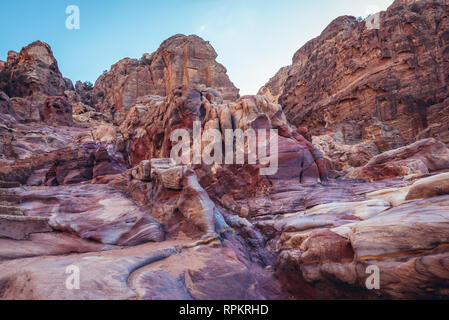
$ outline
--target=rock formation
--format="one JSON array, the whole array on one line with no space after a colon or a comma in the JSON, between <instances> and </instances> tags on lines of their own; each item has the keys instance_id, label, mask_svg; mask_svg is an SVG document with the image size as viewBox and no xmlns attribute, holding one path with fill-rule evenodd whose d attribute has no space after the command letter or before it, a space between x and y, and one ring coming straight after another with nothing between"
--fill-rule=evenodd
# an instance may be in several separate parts
<instances>
[{"instance_id":1,"label":"rock formation","mask_svg":"<svg viewBox=\"0 0 449 320\"><path fill-rule=\"evenodd\" d=\"M162 43L158 50L151 54L144 54L141 60L126 58L113 65L110 71L105 73L98 78L92 91L90 99L91 104L96 106L98 111L109 114L116 123L121 122L129 109L135 104L138 98L149 95L167 96L175 89L184 84L203 84L220 92L226 102L237 99L240 91L232 84L227 75L225 67L216 62L217 54L211 45L199 37L194 35L189 36L175 35Z\"/></svg>"},{"instance_id":2,"label":"rock formation","mask_svg":"<svg viewBox=\"0 0 449 320\"><path fill-rule=\"evenodd\" d=\"M65 80L59 70L57 62L53 55L51 48L46 44L40 41L37 41L25 47L18 53L12 51L8 53L8 58L3 73L6 73L6 85L2 89L11 97L25 97L34 101L43 102L46 96L61 96L67 88Z\"/></svg>"},{"instance_id":3,"label":"rock formation","mask_svg":"<svg viewBox=\"0 0 449 320\"><path fill-rule=\"evenodd\" d=\"M212 47L199 37L177 35L165 41L154 54L145 54L141 60L123 59L93 85L63 79L49 46L37 41L18 53L9 52L8 61L0 63L0 299L330 299L360 298L373 299L448 299L449 273L449 207L447 127L447 3L436 1L396 1L389 9L362 23L350 17L339 18L295 55L294 64L281 70L258 95L239 97ZM80 267L82 291L66 288L67 268ZM380 270L379 287L366 285L371 271ZM251 149L251 133L255 133L257 152ZM232 149L231 164L222 158ZM239 145L238 131L248 135ZM272 174L262 174L273 164ZM198 131L203 135L191 140Z\"/></svg>"},{"instance_id":4,"label":"rock formation","mask_svg":"<svg viewBox=\"0 0 449 320\"><path fill-rule=\"evenodd\" d=\"M320 36L310 41L295 53L292 65L282 69L259 91L282 105L288 119L295 125L309 127L316 136L330 135L338 144L351 145L373 142L380 153L412 143L420 139L433 137L449 144L447 122L449 89L449 6L447 1L407 1L397 0L384 12L379 13L379 28L368 27L366 21L358 22L354 17L346 16L337 18L326 28ZM348 150L348 159L353 150Z\"/></svg>"},{"instance_id":5,"label":"rock formation","mask_svg":"<svg viewBox=\"0 0 449 320\"><path fill-rule=\"evenodd\" d=\"M408 146L386 152L374 157L364 166L356 169L347 175L348 178L360 178L370 181L398 177L407 177L413 175L424 175L449 168L449 149L442 143L432 138L418 141Z\"/></svg>"},{"instance_id":6,"label":"rock formation","mask_svg":"<svg viewBox=\"0 0 449 320\"><path fill-rule=\"evenodd\" d=\"M16 113L11 103L10 99L4 92L0 91L0 111L1 121L5 123L16 122Z\"/></svg>"}]
</instances>

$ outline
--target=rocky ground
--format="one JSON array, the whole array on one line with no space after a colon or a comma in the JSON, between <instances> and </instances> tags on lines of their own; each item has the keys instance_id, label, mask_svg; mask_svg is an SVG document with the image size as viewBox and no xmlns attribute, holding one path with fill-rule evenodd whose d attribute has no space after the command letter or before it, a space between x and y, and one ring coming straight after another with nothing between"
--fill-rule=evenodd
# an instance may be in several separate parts
<instances>
[{"instance_id":1,"label":"rocky ground","mask_svg":"<svg viewBox=\"0 0 449 320\"><path fill-rule=\"evenodd\" d=\"M217 63L214 49L199 37L177 35L165 41L157 51L138 60L125 59L116 64L92 86L79 82L74 85L62 76L48 44L37 41L17 52L9 52L8 61L0 63L0 299L379 299L449 299L449 155L445 104L448 100L447 28L449 7L445 1L419 1L415 7L405 1L396 1L381 17L380 30L374 30L350 17L339 18L295 55L293 66L282 69L261 92L265 95L240 97L222 65ZM276 135L258 142L268 147L277 141L279 168L274 176L260 176L261 165L176 164L169 156L174 146L169 135L178 128L192 133L193 122L200 121L202 130L215 129L224 136L226 129L278 130ZM70 289L66 283L73 265L80 270L80 289ZM367 284L373 267L379 269L380 285L372 289ZM329 82L312 76L317 68L328 71L317 73ZM386 119L382 110L391 110Z\"/></svg>"}]
</instances>

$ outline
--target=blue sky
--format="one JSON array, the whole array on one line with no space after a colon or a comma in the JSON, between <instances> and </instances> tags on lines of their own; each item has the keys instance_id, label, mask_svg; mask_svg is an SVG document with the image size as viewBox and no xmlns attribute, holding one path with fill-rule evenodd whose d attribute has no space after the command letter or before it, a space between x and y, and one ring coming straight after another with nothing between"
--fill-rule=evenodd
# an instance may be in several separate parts
<instances>
[{"instance_id":1,"label":"blue sky","mask_svg":"<svg viewBox=\"0 0 449 320\"><path fill-rule=\"evenodd\" d=\"M239 0L167 0L163 1L143 0L76 0L21 0L2 2L0 12L0 60L6 60L8 50L19 51L22 47L36 40L42 40L51 46L63 75L74 81L78 80L94 82L102 72L124 57L140 58L143 53L155 51L163 40L177 33L196 34L211 42L218 54L218 61L225 66L231 79L237 87L241 89L241 94L254 94L283 66L290 64L294 53L306 42L316 36L335 18L342 15L366 16L374 11L385 10L393 0ZM66 15L65 10L68 5L77 5L80 9L80 30L69 30L65 28Z\"/></svg>"}]
</instances>

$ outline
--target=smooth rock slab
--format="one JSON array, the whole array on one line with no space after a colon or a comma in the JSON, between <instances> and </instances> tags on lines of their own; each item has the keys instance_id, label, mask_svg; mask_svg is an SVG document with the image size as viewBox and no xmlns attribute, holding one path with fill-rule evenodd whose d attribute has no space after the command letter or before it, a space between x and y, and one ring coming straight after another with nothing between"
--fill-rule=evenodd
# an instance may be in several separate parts
<instances>
[{"instance_id":1,"label":"smooth rock slab","mask_svg":"<svg viewBox=\"0 0 449 320\"><path fill-rule=\"evenodd\" d=\"M165 300L169 299L182 300L255 300L278 299L283 297L279 284L270 272L265 271L256 265L246 265L239 260L233 249L209 246L202 246L184 250L180 253L142 268L133 273L129 279L130 286L135 290L138 298L147 300Z\"/></svg>"},{"instance_id":2,"label":"smooth rock slab","mask_svg":"<svg viewBox=\"0 0 449 320\"><path fill-rule=\"evenodd\" d=\"M92 239L105 244L116 244L122 236L129 233L140 219L148 213L142 210L133 202L116 189L105 185L74 185L70 186L26 188L27 189L16 189L16 194L22 197L22 203L21 208L27 216L44 216L49 218L49 224L56 230L73 233L84 239ZM155 234L147 234L146 238L139 240L154 241L160 238L160 227L158 222L150 217L147 223L154 226Z\"/></svg>"},{"instance_id":3,"label":"smooth rock slab","mask_svg":"<svg viewBox=\"0 0 449 320\"><path fill-rule=\"evenodd\" d=\"M324 214L340 216L352 216L364 220L368 219L390 208L390 203L382 200L373 200L375 199L361 202L339 202L327 204L320 205L312 208L306 211L306 216L314 216Z\"/></svg>"},{"instance_id":4,"label":"smooth rock slab","mask_svg":"<svg viewBox=\"0 0 449 320\"><path fill-rule=\"evenodd\" d=\"M366 194L367 199L374 199L383 200L390 203L393 206L397 206L405 202L406 201L406 197L410 188L410 186L407 187L383 189Z\"/></svg>"},{"instance_id":5,"label":"smooth rock slab","mask_svg":"<svg viewBox=\"0 0 449 320\"><path fill-rule=\"evenodd\" d=\"M449 194L449 173L446 173L438 175L419 180L413 184L408 193L405 200L412 200L425 198L429 198Z\"/></svg>"},{"instance_id":6,"label":"smooth rock slab","mask_svg":"<svg viewBox=\"0 0 449 320\"><path fill-rule=\"evenodd\" d=\"M92 241L85 240L69 233L53 232L47 233L36 233L30 234L29 239L25 240L0 239L0 261L5 260L42 256L48 256L63 255L75 253L93 252L114 249L115 247L106 245Z\"/></svg>"},{"instance_id":7,"label":"smooth rock slab","mask_svg":"<svg viewBox=\"0 0 449 320\"><path fill-rule=\"evenodd\" d=\"M434 198L417 201L409 202L389 210L382 214L368 220L356 223L351 229L350 239L355 253L357 257L368 256L374 256L418 250L428 250L434 248L440 244L449 243L449 196L443 196Z\"/></svg>"},{"instance_id":8,"label":"smooth rock slab","mask_svg":"<svg viewBox=\"0 0 449 320\"><path fill-rule=\"evenodd\" d=\"M127 284L128 276L135 270L153 262L166 258L175 252L175 247L168 243L163 245L155 244L149 244L128 249L53 257L39 257L13 260L0 263L0 299L37 300L118 300L133 299L137 297ZM80 290L71 290L66 286L66 282L71 273L65 272L70 265L79 268L80 282Z\"/></svg>"}]
</instances>

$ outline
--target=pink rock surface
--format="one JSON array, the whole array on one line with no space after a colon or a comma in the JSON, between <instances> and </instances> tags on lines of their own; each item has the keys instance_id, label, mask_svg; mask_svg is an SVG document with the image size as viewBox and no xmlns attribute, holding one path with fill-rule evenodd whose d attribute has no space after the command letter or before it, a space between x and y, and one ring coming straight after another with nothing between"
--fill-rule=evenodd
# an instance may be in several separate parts
<instances>
[{"instance_id":1,"label":"pink rock surface","mask_svg":"<svg viewBox=\"0 0 449 320\"><path fill-rule=\"evenodd\" d=\"M414 6L408 1L396 1L381 17L380 31L350 17L337 18L317 39L311 41L295 55L293 66L282 69L259 95L239 97L211 45L197 36L176 35L165 41L154 54L145 54L141 60L123 59L99 78L95 86L63 78L48 45L37 41L18 53L12 51L0 66L0 112L0 299L271 299L364 298L369 299L448 298L448 244L449 207L446 182L449 154L445 142L447 87L443 80L446 70L447 4L440 1L420 1ZM168 158L175 145L169 138L175 129L185 129L191 134L195 120L200 122L202 131L215 128L222 137L227 129L278 130L273 136L257 142L267 148L278 142L278 155L268 150L267 159L278 157L278 171L272 176L262 176L262 164L178 164ZM380 289L367 290L367 267L375 265L381 270ZM67 286L68 270L80 270L80 290L72 290ZM423 48L432 48L432 59Z\"/></svg>"}]
</instances>

